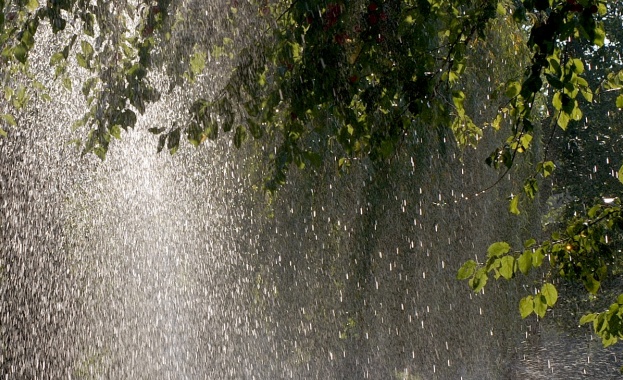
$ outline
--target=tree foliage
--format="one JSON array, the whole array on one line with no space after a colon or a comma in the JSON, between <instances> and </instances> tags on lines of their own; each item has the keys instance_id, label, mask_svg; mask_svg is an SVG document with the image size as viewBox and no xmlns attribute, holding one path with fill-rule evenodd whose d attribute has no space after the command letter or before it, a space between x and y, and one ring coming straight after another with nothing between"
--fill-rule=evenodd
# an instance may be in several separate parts
<instances>
[{"instance_id":1,"label":"tree foliage","mask_svg":"<svg viewBox=\"0 0 623 380\"><path fill-rule=\"evenodd\" d=\"M5 98L14 110L0 115L8 129L19 126L18 111L26 105L33 89L45 99L45 87L33 78L30 56L40 35L55 34L66 42L47 58L57 80L68 90L80 88L89 109L73 126L88 131L82 145L83 153L94 153L103 160L112 140L137 124L137 114L141 114L163 95L154 84L155 73L166 73L170 91L183 84L196 82L212 59L223 62L231 71L217 93L199 90L189 94L186 116L168 125L154 125L149 131L159 136L158 149L175 153L184 137L195 147L226 133L238 148L250 137L274 139L277 147L272 156L273 171L265 186L273 191L286 182L288 168L314 166L328 157L335 157L337 168L346 169L353 160L366 157L378 164L393 157L403 144L413 144L419 127L450 131L460 146L475 146L486 127L510 133L485 160L491 167L508 171L520 155L530 150L539 127L548 135L573 130L605 95L613 112L623 106L623 70L595 78L589 72L590 63L614 40L609 39L620 5L599 0L461 0L255 1L222 3L226 9L211 27L204 23L202 14L168 0L147 1L59 0L0 0L0 46ZM523 318L533 313L542 317L559 299L554 279L561 278L582 282L589 293L596 294L620 251L616 242L623 224L619 199L610 204L593 206L582 216L571 217L547 239L529 241L520 250L503 241L490 245L485 262L467 261L457 273L475 292L484 289L490 275L508 280L542 267L546 278L539 290L523 298L518 308ZM464 78L484 70L469 61L476 53L497 48L486 43L500 36L495 33L506 33L528 53L527 64L511 73L512 77L495 78L491 95L500 104L491 120L478 121L468 104L475 101ZM542 180L551 176L558 164L545 155L510 201L509 212L518 214L524 201L534 199ZM585 315L581 322L593 321L595 330L608 345L621 337L619 300L606 313ZM13 75L31 79L32 89L13 79ZM81 76L72 76L68 68L75 63L80 69ZM188 32L197 26L205 27L205 33ZM570 142L567 133L556 141Z\"/></svg>"}]
</instances>

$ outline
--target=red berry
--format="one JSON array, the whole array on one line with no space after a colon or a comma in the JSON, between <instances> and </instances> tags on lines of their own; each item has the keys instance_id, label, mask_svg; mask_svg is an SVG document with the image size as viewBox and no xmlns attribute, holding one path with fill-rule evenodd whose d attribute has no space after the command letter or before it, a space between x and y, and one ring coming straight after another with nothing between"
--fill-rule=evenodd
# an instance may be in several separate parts
<instances>
[{"instance_id":1,"label":"red berry","mask_svg":"<svg viewBox=\"0 0 623 380\"><path fill-rule=\"evenodd\" d=\"M374 3L370 3L367 8L369 12L376 12L374 11L378 10L378 6Z\"/></svg>"},{"instance_id":2,"label":"red berry","mask_svg":"<svg viewBox=\"0 0 623 380\"><path fill-rule=\"evenodd\" d=\"M381 18L379 19L383 21L387 20L387 14L385 12L381 12L379 16Z\"/></svg>"},{"instance_id":3,"label":"red berry","mask_svg":"<svg viewBox=\"0 0 623 380\"><path fill-rule=\"evenodd\" d=\"M590 9L591 13L595 14L596 13L598 12L598 9L597 5L593 4Z\"/></svg>"},{"instance_id":4,"label":"red berry","mask_svg":"<svg viewBox=\"0 0 623 380\"><path fill-rule=\"evenodd\" d=\"M353 84L357 82L358 81L358 77L357 75L353 75L348 78L349 82Z\"/></svg>"},{"instance_id":5,"label":"red berry","mask_svg":"<svg viewBox=\"0 0 623 380\"><path fill-rule=\"evenodd\" d=\"M376 25L378 22L378 16L375 14L369 14L368 17L368 23L371 25Z\"/></svg>"}]
</instances>

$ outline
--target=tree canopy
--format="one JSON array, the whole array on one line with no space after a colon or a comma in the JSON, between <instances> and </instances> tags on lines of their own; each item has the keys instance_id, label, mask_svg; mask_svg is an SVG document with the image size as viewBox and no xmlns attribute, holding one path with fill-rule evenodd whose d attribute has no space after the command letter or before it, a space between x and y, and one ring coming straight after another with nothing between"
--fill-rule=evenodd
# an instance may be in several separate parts
<instances>
[{"instance_id":1,"label":"tree canopy","mask_svg":"<svg viewBox=\"0 0 623 380\"><path fill-rule=\"evenodd\" d=\"M467 261L457 274L479 293L491 277L509 279L539 269L545 274L540 290L523 298L518 307L523 318L534 313L542 318L558 299L555 277L583 283L589 294L596 294L606 277L618 271L623 214L618 194L622 172L598 174L578 168L574 155L605 150L601 158L620 166L620 150L613 147L621 137L615 124L623 104L623 70L619 52L622 41L620 19L622 3L597 0L414 0L308 1L236 0L213 4L213 18L192 3L183 9L169 0L146 1L62 0L0 0L0 48L4 97L9 104L1 110L5 125L0 134L5 135L19 125L19 115L33 93L43 98L50 95L33 74L45 59L61 86L81 89L88 110L72 126L86 131L81 150L104 158L112 140L136 124L138 115L163 96L163 89L155 85L156 77L165 75L168 93L197 80L214 61L229 75L215 80L213 89L199 87L188 94L185 115L166 125L154 125L149 131L159 136L158 150L176 151L185 137L195 147L226 133L238 148L250 137L276 141L271 175L265 182L270 192L285 184L290 167L305 168L333 158L339 170L346 170L354 160L366 158L377 165L392 159L403 146L417 143L418 132L426 129L453 136L455 143L465 149L476 146L483 133L492 129L503 135L498 148L482 158L502 176L542 137L545 147L530 173L510 201L509 212L519 215L522 205L534 198L544 178L552 176L570 211L549 226L549 238L535 237L516 249L504 241L490 245L485 262ZM579 323L591 322L606 346L623 338L623 294L605 312L586 314ZM32 58L38 41L62 41L60 49ZM204 33L189 32L204 27Z\"/></svg>"}]
</instances>

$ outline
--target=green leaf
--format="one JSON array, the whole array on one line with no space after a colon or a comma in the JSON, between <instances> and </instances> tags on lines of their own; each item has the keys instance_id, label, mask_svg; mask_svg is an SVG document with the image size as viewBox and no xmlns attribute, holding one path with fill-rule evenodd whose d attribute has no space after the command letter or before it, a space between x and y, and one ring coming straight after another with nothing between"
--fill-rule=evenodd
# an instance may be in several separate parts
<instances>
[{"instance_id":1,"label":"green leaf","mask_svg":"<svg viewBox=\"0 0 623 380\"><path fill-rule=\"evenodd\" d=\"M7 135L7 133L4 129L0 128L0 137L6 137Z\"/></svg>"},{"instance_id":2,"label":"green leaf","mask_svg":"<svg viewBox=\"0 0 623 380\"><path fill-rule=\"evenodd\" d=\"M468 283L471 288L472 288L474 292L479 292L486 284L488 280L488 276L485 270L485 268L480 268L469 281Z\"/></svg>"},{"instance_id":3,"label":"green leaf","mask_svg":"<svg viewBox=\"0 0 623 380\"><path fill-rule=\"evenodd\" d=\"M468 260L468 261L464 263L460 269L458 270L457 277L458 280L463 280L468 278L472 276L476 270L477 264L474 260Z\"/></svg>"},{"instance_id":4,"label":"green leaf","mask_svg":"<svg viewBox=\"0 0 623 380\"><path fill-rule=\"evenodd\" d=\"M600 281L596 280L592 274L589 274L583 281L584 284L587 290L592 294L596 294L600 287Z\"/></svg>"},{"instance_id":5,"label":"green leaf","mask_svg":"<svg viewBox=\"0 0 623 380\"><path fill-rule=\"evenodd\" d=\"M620 94L616 99L616 107L619 108L623 108L623 94Z\"/></svg>"},{"instance_id":6,"label":"green leaf","mask_svg":"<svg viewBox=\"0 0 623 380\"><path fill-rule=\"evenodd\" d=\"M28 2L26 5L27 9L31 12L32 12L36 11L39 6L39 2L36 0L28 0Z\"/></svg>"},{"instance_id":7,"label":"green leaf","mask_svg":"<svg viewBox=\"0 0 623 380\"><path fill-rule=\"evenodd\" d=\"M514 273L514 268L515 260L513 256L504 256L501 260L501 266L499 270L499 272L505 279L509 280L513 277Z\"/></svg>"},{"instance_id":8,"label":"green leaf","mask_svg":"<svg viewBox=\"0 0 623 380\"><path fill-rule=\"evenodd\" d=\"M524 318L524 319L530 315L534 310L534 303L533 296L529 295L521 299L519 303L519 310L522 318Z\"/></svg>"},{"instance_id":9,"label":"green leaf","mask_svg":"<svg viewBox=\"0 0 623 380\"><path fill-rule=\"evenodd\" d=\"M547 309L548 306L547 301L545 296L540 293L538 293L534 298L534 312L541 318L545 316Z\"/></svg>"},{"instance_id":10,"label":"green leaf","mask_svg":"<svg viewBox=\"0 0 623 380\"><path fill-rule=\"evenodd\" d=\"M17 126L17 123L15 119L12 115L8 114L2 114L0 117L1 118L10 125L13 126Z\"/></svg>"},{"instance_id":11,"label":"green leaf","mask_svg":"<svg viewBox=\"0 0 623 380\"><path fill-rule=\"evenodd\" d=\"M529 250L525 250L520 256L517 261L519 269L524 275L528 273L530 270L532 266L532 252Z\"/></svg>"},{"instance_id":12,"label":"green leaf","mask_svg":"<svg viewBox=\"0 0 623 380\"><path fill-rule=\"evenodd\" d=\"M597 317L597 314L593 313L591 313L589 314L583 315L580 319L579 324L582 325L595 321Z\"/></svg>"},{"instance_id":13,"label":"green leaf","mask_svg":"<svg viewBox=\"0 0 623 380\"><path fill-rule=\"evenodd\" d=\"M113 125L109 130L111 135L117 139L121 140L121 129L119 125Z\"/></svg>"},{"instance_id":14,"label":"green leaf","mask_svg":"<svg viewBox=\"0 0 623 380\"><path fill-rule=\"evenodd\" d=\"M509 212L516 215L520 214L520 211L518 207L519 203L519 195L515 195L512 199L509 206Z\"/></svg>"},{"instance_id":15,"label":"green leaf","mask_svg":"<svg viewBox=\"0 0 623 380\"><path fill-rule=\"evenodd\" d=\"M240 148L242 144L247 138L247 132L245 127L240 125L236 127L233 140L234 140L234 145L238 148Z\"/></svg>"},{"instance_id":16,"label":"green leaf","mask_svg":"<svg viewBox=\"0 0 623 380\"><path fill-rule=\"evenodd\" d=\"M64 76L62 79L62 84L65 89L69 91L73 90L72 89L72 83L71 79L67 76Z\"/></svg>"},{"instance_id":17,"label":"green leaf","mask_svg":"<svg viewBox=\"0 0 623 380\"><path fill-rule=\"evenodd\" d=\"M28 53L28 49L22 44L18 44L13 50L13 54L16 59L22 64L26 63Z\"/></svg>"},{"instance_id":18,"label":"green leaf","mask_svg":"<svg viewBox=\"0 0 623 380\"><path fill-rule=\"evenodd\" d=\"M491 244L488 248L487 252L489 258L494 257L499 257L509 252L510 250L510 245L506 242L498 242Z\"/></svg>"},{"instance_id":19,"label":"green leaf","mask_svg":"<svg viewBox=\"0 0 623 380\"><path fill-rule=\"evenodd\" d=\"M621 183L623 183L623 165L619 168L618 173L618 178Z\"/></svg>"},{"instance_id":20,"label":"green leaf","mask_svg":"<svg viewBox=\"0 0 623 380\"><path fill-rule=\"evenodd\" d=\"M557 124L561 129L566 130L569 122L570 120L569 116L566 112L562 111L559 111L558 117L557 120Z\"/></svg>"},{"instance_id":21,"label":"green leaf","mask_svg":"<svg viewBox=\"0 0 623 380\"><path fill-rule=\"evenodd\" d=\"M549 283L547 283L542 286L541 290L541 294L545 297L547 305L551 307L554 306L556 302L558 297L558 293L556 288L553 284Z\"/></svg>"},{"instance_id":22,"label":"green leaf","mask_svg":"<svg viewBox=\"0 0 623 380\"><path fill-rule=\"evenodd\" d=\"M521 91L521 85L519 82L513 81L508 84L507 87L505 94L508 98L513 98L517 96Z\"/></svg>"},{"instance_id":23,"label":"green leaf","mask_svg":"<svg viewBox=\"0 0 623 380\"><path fill-rule=\"evenodd\" d=\"M532 266L535 267L539 267L541 266L543 262L544 256L542 248L538 248L532 255Z\"/></svg>"},{"instance_id":24,"label":"green leaf","mask_svg":"<svg viewBox=\"0 0 623 380\"><path fill-rule=\"evenodd\" d=\"M536 244L536 240L532 238L527 240L524 243L524 248L528 248Z\"/></svg>"}]
</instances>

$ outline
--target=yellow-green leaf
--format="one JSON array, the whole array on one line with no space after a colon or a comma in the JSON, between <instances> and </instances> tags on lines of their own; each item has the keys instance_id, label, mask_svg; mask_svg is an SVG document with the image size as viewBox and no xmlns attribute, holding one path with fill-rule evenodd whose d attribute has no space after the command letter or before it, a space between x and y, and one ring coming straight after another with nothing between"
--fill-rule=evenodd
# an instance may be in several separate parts
<instances>
[{"instance_id":1,"label":"yellow-green leaf","mask_svg":"<svg viewBox=\"0 0 623 380\"><path fill-rule=\"evenodd\" d=\"M518 261L518 265L519 269L523 274L527 274L531 268L532 266L532 253L530 250L526 250L520 256L517 261Z\"/></svg>"},{"instance_id":2,"label":"yellow-green leaf","mask_svg":"<svg viewBox=\"0 0 623 380\"><path fill-rule=\"evenodd\" d=\"M509 206L509 212L516 215L520 214L520 211L518 207L519 203L519 195L515 195L512 199Z\"/></svg>"},{"instance_id":3,"label":"yellow-green leaf","mask_svg":"<svg viewBox=\"0 0 623 380\"><path fill-rule=\"evenodd\" d=\"M545 316L547 309L547 301L545 297L545 296L540 293L538 293L534 298L534 312L541 318Z\"/></svg>"},{"instance_id":4,"label":"yellow-green leaf","mask_svg":"<svg viewBox=\"0 0 623 380\"><path fill-rule=\"evenodd\" d=\"M10 125L13 126L17 126L16 120L15 119L12 115L8 114L2 114L0 117Z\"/></svg>"},{"instance_id":5,"label":"yellow-green leaf","mask_svg":"<svg viewBox=\"0 0 623 380\"><path fill-rule=\"evenodd\" d=\"M498 242L491 244L488 248L487 252L489 258L494 257L498 257L507 253L510 251L510 246L508 243L504 242Z\"/></svg>"},{"instance_id":6,"label":"yellow-green leaf","mask_svg":"<svg viewBox=\"0 0 623 380\"><path fill-rule=\"evenodd\" d=\"M32 12L36 11L39 6L39 2L36 0L29 0L26 6L29 11Z\"/></svg>"},{"instance_id":7,"label":"yellow-green leaf","mask_svg":"<svg viewBox=\"0 0 623 380\"><path fill-rule=\"evenodd\" d=\"M477 264L474 260L468 260L468 261L464 263L462 267L459 270L457 274L457 279L462 280L466 279L470 277L474 274Z\"/></svg>"},{"instance_id":8,"label":"yellow-green leaf","mask_svg":"<svg viewBox=\"0 0 623 380\"><path fill-rule=\"evenodd\" d=\"M519 303L519 310L522 318L526 318L528 316L533 312L534 308L534 304L533 297L530 295L521 299Z\"/></svg>"},{"instance_id":9,"label":"yellow-green leaf","mask_svg":"<svg viewBox=\"0 0 623 380\"><path fill-rule=\"evenodd\" d=\"M505 279L509 280L513 277L515 260L513 256L504 256L501 260L501 266L499 270L499 272Z\"/></svg>"},{"instance_id":10,"label":"yellow-green leaf","mask_svg":"<svg viewBox=\"0 0 623 380\"><path fill-rule=\"evenodd\" d=\"M558 293L556 288L553 284L549 283L547 283L542 286L541 290L541 294L545 297L547 305L551 307L552 306L554 306L556 302L558 297Z\"/></svg>"}]
</instances>

